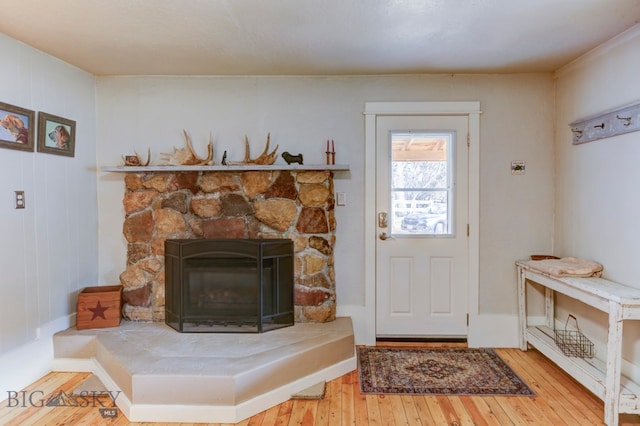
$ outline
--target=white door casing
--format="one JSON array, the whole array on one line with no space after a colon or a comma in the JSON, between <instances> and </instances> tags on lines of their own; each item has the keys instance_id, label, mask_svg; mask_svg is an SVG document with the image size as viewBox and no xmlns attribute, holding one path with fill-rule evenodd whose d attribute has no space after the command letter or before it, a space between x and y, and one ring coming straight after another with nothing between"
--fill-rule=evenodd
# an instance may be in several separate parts
<instances>
[{"instance_id":1,"label":"white door casing","mask_svg":"<svg viewBox=\"0 0 640 426\"><path fill-rule=\"evenodd\" d=\"M467 102L366 102L365 107L365 214L364 222L365 230L364 248L365 252L365 303L362 324L357 324L360 328L361 344L374 345L376 340L376 248L378 235L376 201L376 122L378 116L395 115L459 115L468 117L469 135L468 174L469 178L468 215L469 232L468 245L468 277L467 300L470 327L478 313L478 264L479 194L479 139L480 103L476 101ZM471 326L468 333L473 332ZM468 335L469 340L474 336Z\"/></svg>"}]
</instances>

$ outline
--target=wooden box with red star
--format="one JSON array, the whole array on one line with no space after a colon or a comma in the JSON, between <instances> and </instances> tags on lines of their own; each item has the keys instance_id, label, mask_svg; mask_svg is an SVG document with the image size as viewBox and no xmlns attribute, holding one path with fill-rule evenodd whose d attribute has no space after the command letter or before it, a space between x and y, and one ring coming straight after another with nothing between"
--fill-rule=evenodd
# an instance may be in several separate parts
<instances>
[{"instance_id":1,"label":"wooden box with red star","mask_svg":"<svg viewBox=\"0 0 640 426\"><path fill-rule=\"evenodd\" d=\"M77 320L76 325L77 329L103 328L119 326L121 318L122 294L123 285L113 285L109 286L104 286L88 287L84 289L78 294L77 307Z\"/></svg>"}]
</instances>

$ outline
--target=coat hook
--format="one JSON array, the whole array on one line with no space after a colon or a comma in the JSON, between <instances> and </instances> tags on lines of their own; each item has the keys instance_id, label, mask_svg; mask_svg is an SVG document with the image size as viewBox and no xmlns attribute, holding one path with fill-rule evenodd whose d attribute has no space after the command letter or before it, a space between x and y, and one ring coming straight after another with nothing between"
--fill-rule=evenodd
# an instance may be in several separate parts
<instances>
[{"instance_id":1,"label":"coat hook","mask_svg":"<svg viewBox=\"0 0 640 426\"><path fill-rule=\"evenodd\" d=\"M580 139L582 137L583 133L583 131L578 129L579 128L572 128L571 130L573 133L576 140Z\"/></svg>"},{"instance_id":2,"label":"coat hook","mask_svg":"<svg viewBox=\"0 0 640 426\"><path fill-rule=\"evenodd\" d=\"M617 118L620 120L626 121L623 124L625 127L630 125L632 120L632 118L630 117L621 117L618 115L616 115L616 119Z\"/></svg>"},{"instance_id":3,"label":"coat hook","mask_svg":"<svg viewBox=\"0 0 640 426\"><path fill-rule=\"evenodd\" d=\"M599 128L603 129L605 128L605 124L604 122L599 125L592 126L595 128Z\"/></svg>"}]
</instances>

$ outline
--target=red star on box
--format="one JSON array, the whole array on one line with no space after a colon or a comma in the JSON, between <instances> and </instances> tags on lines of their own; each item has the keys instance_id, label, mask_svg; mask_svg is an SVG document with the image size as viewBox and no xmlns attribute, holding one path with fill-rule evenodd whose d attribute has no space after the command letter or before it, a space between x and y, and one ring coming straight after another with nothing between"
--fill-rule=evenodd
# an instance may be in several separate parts
<instances>
[{"instance_id":1,"label":"red star on box","mask_svg":"<svg viewBox=\"0 0 640 426\"><path fill-rule=\"evenodd\" d=\"M100 301L98 301L96 307L87 309L94 313L91 319L92 321L98 317L102 317L101 318L106 320L104 313L109 307L102 307Z\"/></svg>"}]
</instances>

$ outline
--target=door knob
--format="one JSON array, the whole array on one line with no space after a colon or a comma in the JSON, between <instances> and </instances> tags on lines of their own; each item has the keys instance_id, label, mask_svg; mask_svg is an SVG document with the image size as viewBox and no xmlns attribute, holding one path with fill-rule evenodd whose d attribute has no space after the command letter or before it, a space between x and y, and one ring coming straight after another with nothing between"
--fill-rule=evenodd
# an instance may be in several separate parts
<instances>
[{"instance_id":1,"label":"door knob","mask_svg":"<svg viewBox=\"0 0 640 426\"><path fill-rule=\"evenodd\" d=\"M379 238L384 241L385 240L392 238L385 232L383 232L379 234Z\"/></svg>"},{"instance_id":2,"label":"door knob","mask_svg":"<svg viewBox=\"0 0 640 426\"><path fill-rule=\"evenodd\" d=\"M381 228L386 228L388 227L387 218L387 213L385 212L381 212L379 213L378 214L378 226Z\"/></svg>"}]
</instances>

